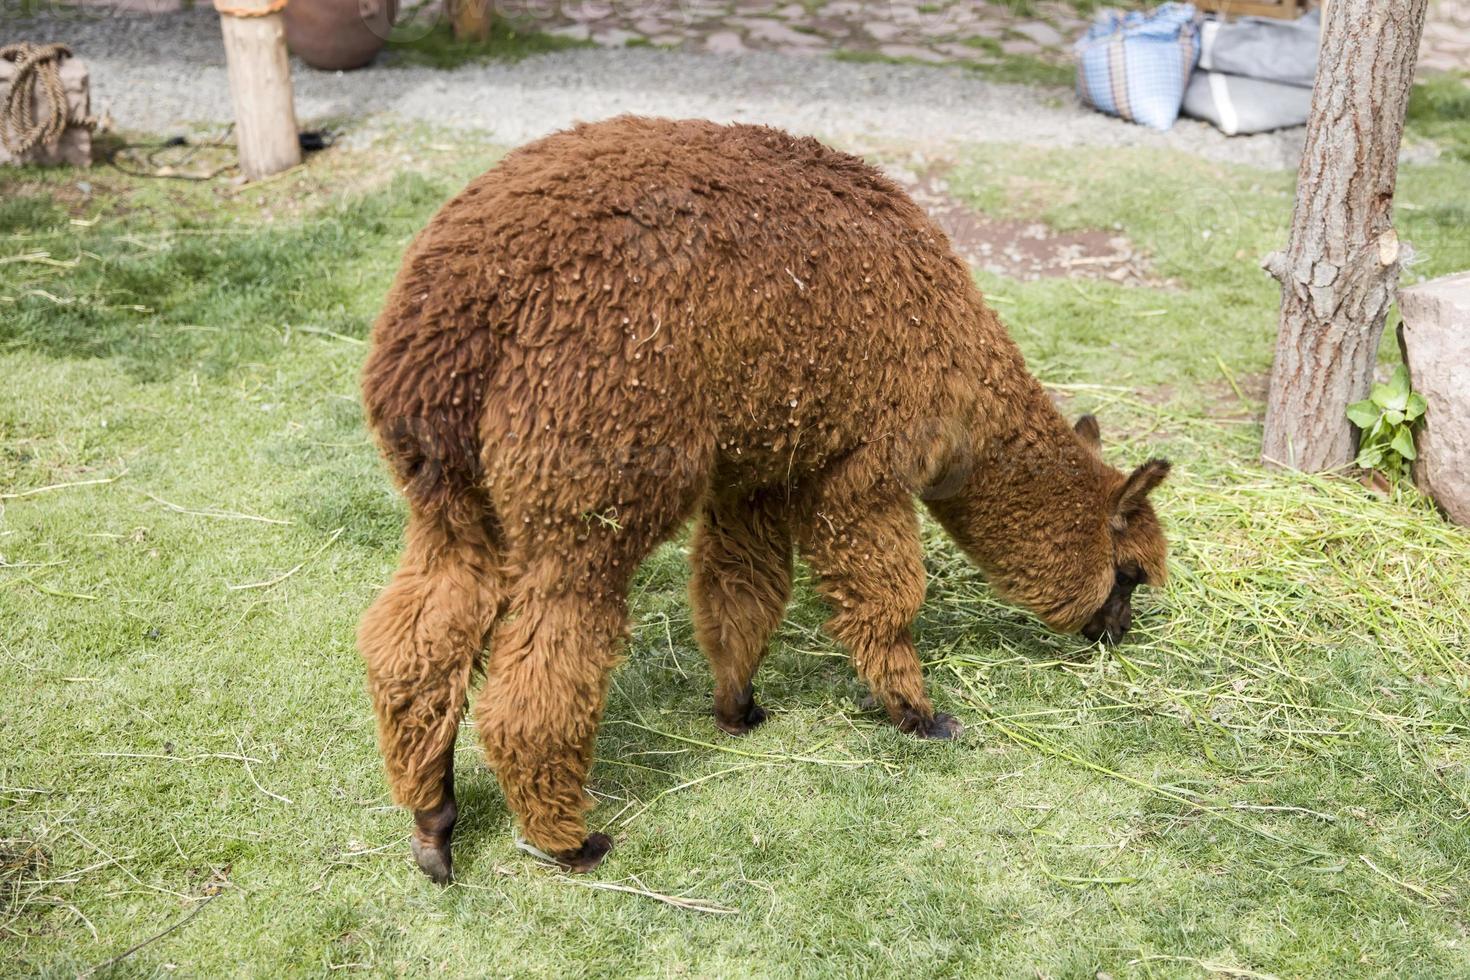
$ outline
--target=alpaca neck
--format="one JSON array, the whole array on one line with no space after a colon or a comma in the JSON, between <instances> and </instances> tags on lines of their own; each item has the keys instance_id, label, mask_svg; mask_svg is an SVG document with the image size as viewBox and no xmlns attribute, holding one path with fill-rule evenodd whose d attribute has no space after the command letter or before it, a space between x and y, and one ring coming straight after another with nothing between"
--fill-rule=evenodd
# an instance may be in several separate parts
<instances>
[{"instance_id":1,"label":"alpaca neck","mask_svg":"<svg viewBox=\"0 0 1470 980\"><path fill-rule=\"evenodd\" d=\"M1103 601L1112 582L1111 543L1106 524L1106 465L1081 442L1036 380L1028 375L1007 400L1006 410L986 412L986 421L1003 418L1013 423L982 433L976 424L973 463L955 493L926 501L931 512L971 560L981 568L999 592L1036 613L1053 626L1069 630Z\"/></svg>"}]
</instances>

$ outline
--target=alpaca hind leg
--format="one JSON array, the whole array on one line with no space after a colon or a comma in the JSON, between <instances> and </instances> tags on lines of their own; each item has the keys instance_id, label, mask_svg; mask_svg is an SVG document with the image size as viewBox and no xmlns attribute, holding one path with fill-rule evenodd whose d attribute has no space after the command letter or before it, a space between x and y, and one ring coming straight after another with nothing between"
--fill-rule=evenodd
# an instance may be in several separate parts
<instances>
[{"instance_id":1,"label":"alpaca hind leg","mask_svg":"<svg viewBox=\"0 0 1470 980\"><path fill-rule=\"evenodd\" d=\"M834 610L827 630L850 650L857 671L900 730L927 738L954 738L963 728L951 715L936 715L924 685L919 659L911 635L911 623L923 601L926 579L913 503L906 492L887 496L862 496L849 500L821 502L802 530L801 551L816 577L818 588Z\"/></svg>"},{"instance_id":2,"label":"alpaca hind leg","mask_svg":"<svg viewBox=\"0 0 1470 980\"><path fill-rule=\"evenodd\" d=\"M649 425L608 424L605 431L624 440L587 444L557 428L571 424L576 408L558 414L520 440L502 441L487 478L506 539L506 566L516 577L506 615L496 628L475 715L484 750L527 842L573 870L591 870L613 844L605 834L587 834L585 815L590 806L584 787L592 762L611 669L618 662L626 635L628 586L640 562L686 520L706 491L705 448L687 423L644 406ZM601 405L588 420L609 421Z\"/></svg>"},{"instance_id":3,"label":"alpaca hind leg","mask_svg":"<svg viewBox=\"0 0 1470 980\"><path fill-rule=\"evenodd\" d=\"M418 864L435 882L446 883L452 872L450 842L457 813L453 792L453 747L473 670L503 597L496 544L486 522L452 520L447 517L414 512L410 519L404 556L391 581L363 617L358 632L358 647L367 665L368 685L377 714L379 743L394 800L415 813L413 849Z\"/></svg>"},{"instance_id":4,"label":"alpaca hind leg","mask_svg":"<svg viewBox=\"0 0 1470 980\"><path fill-rule=\"evenodd\" d=\"M753 677L766 653L768 640L782 619L790 593L792 540L784 499L761 493L747 497L709 502L692 538L690 595L695 631L700 645L710 663L715 680L714 716L717 727L731 734L745 734L765 720L766 712L754 702Z\"/></svg>"},{"instance_id":5,"label":"alpaca hind leg","mask_svg":"<svg viewBox=\"0 0 1470 980\"><path fill-rule=\"evenodd\" d=\"M625 602L620 590L569 591L564 585L580 576L552 560L532 569L518 585L504 624L496 631L484 686L476 702L476 719L485 752L526 841L575 871L592 870L613 845L605 834L586 834L584 815L590 804L584 790L611 669L615 664L626 621Z\"/></svg>"}]
</instances>

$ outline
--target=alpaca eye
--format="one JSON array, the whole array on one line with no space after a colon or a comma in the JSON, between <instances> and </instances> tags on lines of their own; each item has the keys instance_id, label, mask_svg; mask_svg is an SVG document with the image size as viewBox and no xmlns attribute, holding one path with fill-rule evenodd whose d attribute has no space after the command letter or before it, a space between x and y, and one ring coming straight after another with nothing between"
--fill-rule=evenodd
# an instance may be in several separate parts
<instances>
[{"instance_id":1,"label":"alpaca eye","mask_svg":"<svg viewBox=\"0 0 1470 980\"><path fill-rule=\"evenodd\" d=\"M1131 562L1117 568L1115 572L1115 586L1130 589L1134 588L1143 581L1142 570L1135 563Z\"/></svg>"}]
</instances>

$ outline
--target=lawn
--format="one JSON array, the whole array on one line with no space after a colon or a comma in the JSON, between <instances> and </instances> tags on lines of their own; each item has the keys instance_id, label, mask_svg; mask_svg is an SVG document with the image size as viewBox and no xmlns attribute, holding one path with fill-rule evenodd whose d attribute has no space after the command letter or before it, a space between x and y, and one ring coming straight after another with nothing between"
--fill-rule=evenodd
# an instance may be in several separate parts
<instances>
[{"instance_id":1,"label":"lawn","mask_svg":"<svg viewBox=\"0 0 1470 980\"><path fill-rule=\"evenodd\" d=\"M392 974L572 976L1470 976L1470 539L1408 488L1383 499L1352 479L1270 473L1255 462L1277 294L1257 259L1284 241L1293 177L1154 152L988 148L959 156L949 182L975 206L1064 228L1113 227L1150 255L1156 289L1077 279L981 280L1040 375L1075 412L1098 411L1109 456L1121 465L1166 453L1177 468L1156 499L1174 542L1169 586L1143 593L1132 643L1103 651L1055 634L995 599L950 543L928 529L929 600L916 629L935 700L970 726L958 744L923 744L898 734L869 708L804 581L757 683L773 719L745 741L722 736L709 719L710 683L690 628L682 541L665 546L639 575L630 659L616 674L591 785L599 801L589 821L618 840L610 860L589 878L563 876L515 850L509 817L468 727L461 733L456 885L436 889L407 860L407 818L389 806L353 639L354 622L394 567L404 514L360 421L356 382L367 330L411 233L496 152L460 134L387 131L375 145L327 150L302 170L255 187L125 177L8 171L0 180L0 813L0 973L69 976ZM1467 102L1446 87L1417 99L1412 134L1447 148L1401 173L1399 226L1420 252L1414 276L1469 268Z\"/></svg>"}]
</instances>

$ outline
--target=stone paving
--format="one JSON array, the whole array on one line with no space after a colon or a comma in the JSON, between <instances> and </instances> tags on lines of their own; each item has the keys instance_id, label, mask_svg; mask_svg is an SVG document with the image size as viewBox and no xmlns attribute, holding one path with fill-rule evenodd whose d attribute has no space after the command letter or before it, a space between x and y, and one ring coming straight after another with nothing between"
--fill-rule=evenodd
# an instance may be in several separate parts
<instances>
[{"instance_id":1,"label":"stone paving","mask_svg":"<svg viewBox=\"0 0 1470 980\"><path fill-rule=\"evenodd\" d=\"M608 46L647 43L655 46L729 54L762 49L797 56L825 55L874 56L928 63L985 66L1026 58L1053 65L1071 64L1071 44L1085 32L1089 18L1066 0L1011 0L1007 3L971 0L621 0L492 0L497 10L514 21L530 24L549 33ZM1470 0L1431 0L1421 51L1422 71L1470 71Z\"/></svg>"},{"instance_id":2,"label":"stone paving","mask_svg":"<svg viewBox=\"0 0 1470 980\"><path fill-rule=\"evenodd\" d=\"M1044 68L1070 65L1072 43L1085 32L1089 17L1078 10L1082 0L778 0L489 0L494 12L522 28L611 47L640 45L731 55L757 50L797 56L873 57L929 64L986 67L1007 66L1018 79L1048 77ZM1456 71L1470 73L1470 0L1430 0L1419 65L1421 72ZM119 13L163 13L204 4L204 0L54 0L58 5L103 8ZM424 30L443 17L444 0L400 0L400 30ZM1026 63L1041 70L1025 74ZM1125 0L1123 6L1137 6L1136 0Z\"/></svg>"},{"instance_id":3,"label":"stone paving","mask_svg":"<svg viewBox=\"0 0 1470 980\"><path fill-rule=\"evenodd\" d=\"M1085 32L1089 18L1066 0L1011 0L999 3L975 0L633 0L492 0L503 15L554 34L607 46L645 43L668 48L736 54L755 49L801 56L821 55L876 56L927 63L984 66L1029 58L1051 65L1071 64L1071 44ZM1431 0L1421 51L1421 69L1470 71L1470 0Z\"/></svg>"},{"instance_id":4,"label":"stone paving","mask_svg":"<svg viewBox=\"0 0 1470 980\"><path fill-rule=\"evenodd\" d=\"M606 45L635 43L727 54L763 49L796 56L827 55L873 56L939 64L993 64L1007 58L1029 57L1057 65L1069 61L1071 40L1085 32L1086 20L1070 3L1048 0L1032 3L985 3L974 0L806 0L800 3L783 0L585 0L547 8L536 0L498 0L498 8L513 19L533 23L550 33Z\"/></svg>"}]
</instances>

